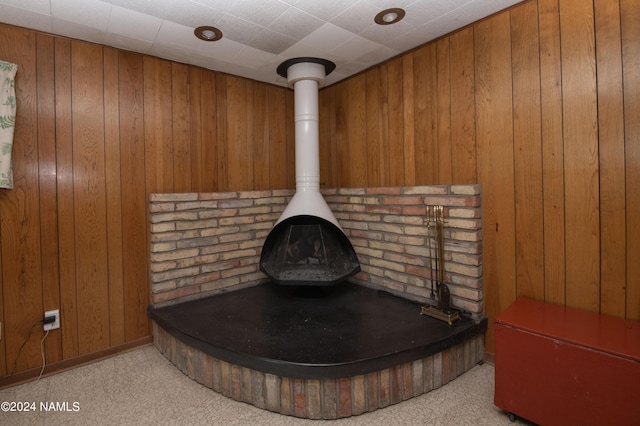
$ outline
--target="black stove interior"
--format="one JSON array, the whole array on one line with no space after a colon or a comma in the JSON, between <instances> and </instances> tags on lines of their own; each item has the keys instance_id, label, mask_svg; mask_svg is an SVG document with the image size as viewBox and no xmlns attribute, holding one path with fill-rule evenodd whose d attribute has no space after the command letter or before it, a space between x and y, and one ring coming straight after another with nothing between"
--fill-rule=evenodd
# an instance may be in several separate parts
<instances>
[{"instance_id":1,"label":"black stove interior","mask_svg":"<svg viewBox=\"0 0 640 426\"><path fill-rule=\"evenodd\" d=\"M287 285L302 285L323 286L336 284L360 271L360 265L352 245L342 230L327 220L315 216L301 215L286 219L275 226L266 239L262 251L260 263L260 269L276 283Z\"/></svg>"}]
</instances>

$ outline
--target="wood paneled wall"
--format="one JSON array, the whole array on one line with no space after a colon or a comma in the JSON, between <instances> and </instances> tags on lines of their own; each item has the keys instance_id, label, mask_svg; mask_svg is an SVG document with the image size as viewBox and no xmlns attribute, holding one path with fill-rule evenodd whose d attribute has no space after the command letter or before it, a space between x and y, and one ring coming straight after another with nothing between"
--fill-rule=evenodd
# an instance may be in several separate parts
<instances>
[{"instance_id":1,"label":"wood paneled wall","mask_svg":"<svg viewBox=\"0 0 640 426\"><path fill-rule=\"evenodd\" d=\"M0 340L0 377L39 367L43 311L57 308L61 309L61 328L50 332L45 342L48 365L113 348L151 335L146 314L149 290L147 202L149 193L243 190L294 187L292 92L286 89L173 62L93 44L56 37L0 24L0 58L19 64L16 82L18 114L13 154L15 189L0 191L0 280L2 336Z\"/></svg>"},{"instance_id":2,"label":"wood paneled wall","mask_svg":"<svg viewBox=\"0 0 640 426\"><path fill-rule=\"evenodd\" d=\"M345 187L472 183L483 184L485 309L491 321L519 295L633 319L640 319L640 67L640 4L634 0L530 0L320 91L321 177L326 187ZM62 326L46 339L47 363L69 360L150 336L146 312L148 293L147 195L152 193L294 188L293 96L290 90L164 60L0 24L0 58L17 63L18 116L14 147L15 189L0 191L0 322L0 377L39 367L43 310L61 308ZM493 352L492 328L487 339L487 351Z\"/></svg>"},{"instance_id":3,"label":"wood paneled wall","mask_svg":"<svg viewBox=\"0 0 640 426\"><path fill-rule=\"evenodd\" d=\"M321 149L332 154L330 160L323 162L323 176L331 176L330 186L401 185L475 183L483 184L485 310L491 321L519 295L631 319L640 318L640 3L629 0L530 0L326 89L321 94L323 135ZM489 331L486 350L493 352L493 329Z\"/></svg>"}]
</instances>

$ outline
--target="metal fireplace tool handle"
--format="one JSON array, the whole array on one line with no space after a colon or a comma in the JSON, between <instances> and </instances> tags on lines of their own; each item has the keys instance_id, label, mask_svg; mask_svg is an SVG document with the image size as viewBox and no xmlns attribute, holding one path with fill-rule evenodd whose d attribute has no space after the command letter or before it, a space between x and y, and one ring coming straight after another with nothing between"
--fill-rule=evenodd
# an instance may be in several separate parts
<instances>
[{"instance_id":1,"label":"metal fireplace tool handle","mask_svg":"<svg viewBox=\"0 0 640 426\"><path fill-rule=\"evenodd\" d=\"M447 322L450 326L455 321L460 319L460 315L459 311L451 310L449 289L445 282L444 253L444 206L426 206L427 222L427 242L429 254L429 263L431 282L431 291L430 298L435 299L433 284L434 270L434 262L435 264L435 274L437 299L438 301L437 306L429 305L422 307L420 313ZM432 218L434 223L434 252L432 252L431 234L432 222Z\"/></svg>"}]
</instances>

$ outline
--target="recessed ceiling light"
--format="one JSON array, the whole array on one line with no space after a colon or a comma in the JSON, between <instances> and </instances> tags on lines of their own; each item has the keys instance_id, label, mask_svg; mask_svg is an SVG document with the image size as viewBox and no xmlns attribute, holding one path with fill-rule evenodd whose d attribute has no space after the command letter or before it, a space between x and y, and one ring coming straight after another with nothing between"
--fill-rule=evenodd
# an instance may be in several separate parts
<instances>
[{"instance_id":1,"label":"recessed ceiling light","mask_svg":"<svg viewBox=\"0 0 640 426\"><path fill-rule=\"evenodd\" d=\"M391 8L382 11L375 16L374 20L377 24L382 25L388 25L396 23L403 19L405 15L405 11L400 8Z\"/></svg>"},{"instance_id":2,"label":"recessed ceiling light","mask_svg":"<svg viewBox=\"0 0 640 426\"><path fill-rule=\"evenodd\" d=\"M194 33L196 37L202 40L210 42L220 40L222 37L222 32L217 28L210 26L202 26L195 28Z\"/></svg>"}]
</instances>

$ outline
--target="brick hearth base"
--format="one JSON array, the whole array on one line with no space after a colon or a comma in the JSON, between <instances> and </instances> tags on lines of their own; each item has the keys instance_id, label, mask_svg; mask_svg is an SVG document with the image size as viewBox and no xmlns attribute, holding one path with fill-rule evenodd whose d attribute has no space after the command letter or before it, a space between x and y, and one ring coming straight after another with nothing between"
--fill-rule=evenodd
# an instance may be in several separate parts
<instances>
[{"instance_id":1,"label":"brick hearth base","mask_svg":"<svg viewBox=\"0 0 640 426\"><path fill-rule=\"evenodd\" d=\"M363 375L334 379L302 379L283 377L232 364L215 358L179 341L154 322L153 327L154 344L163 355L185 374L199 383L235 400L248 403L260 408L287 415L312 419L337 419L365 413L389 406L438 388L470 369L483 360L484 352L484 335L478 335L432 356Z\"/></svg>"}]
</instances>

